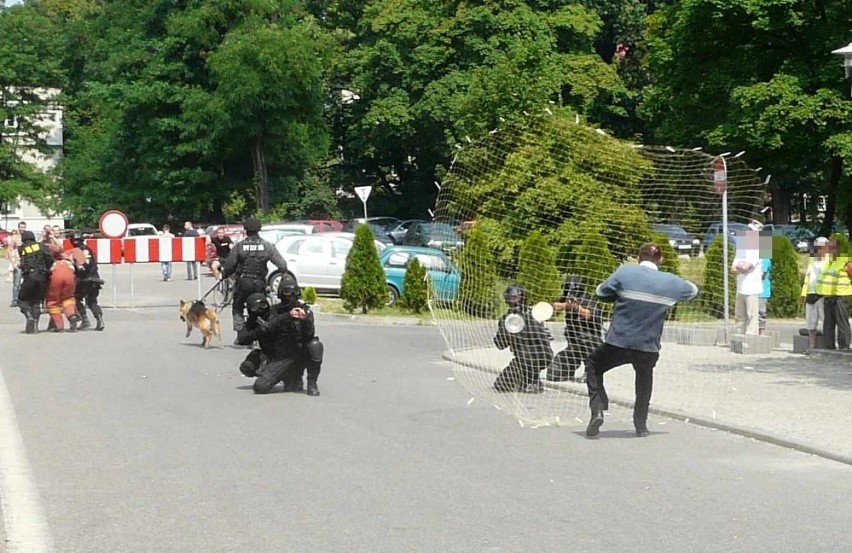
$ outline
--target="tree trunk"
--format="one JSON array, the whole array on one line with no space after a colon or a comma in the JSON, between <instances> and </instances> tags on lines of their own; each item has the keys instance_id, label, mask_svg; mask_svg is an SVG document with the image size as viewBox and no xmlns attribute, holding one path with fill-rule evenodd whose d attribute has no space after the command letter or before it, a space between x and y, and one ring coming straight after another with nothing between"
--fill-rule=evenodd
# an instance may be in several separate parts
<instances>
[{"instance_id":1,"label":"tree trunk","mask_svg":"<svg viewBox=\"0 0 852 553\"><path fill-rule=\"evenodd\" d=\"M820 229L820 235L827 237L831 235L835 216L838 190L843 168L842 159L837 156L832 156L831 161L829 180L826 192L826 211Z\"/></svg>"},{"instance_id":2,"label":"tree trunk","mask_svg":"<svg viewBox=\"0 0 852 553\"><path fill-rule=\"evenodd\" d=\"M771 202L772 212L772 219L775 224L786 224L790 222L790 210L791 192L786 188L779 185L774 185L771 190L772 204Z\"/></svg>"},{"instance_id":3,"label":"tree trunk","mask_svg":"<svg viewBox=\"0 0 852 553\"><path fill-rule=\"evenodd\" d=\"M264 215L268 214L270 209L269 190L267 167L265 159L265 152L262 139L256 138L252 147L252 159L255 178L258 188L258 208Z\"/></svg>"}]
</instances>

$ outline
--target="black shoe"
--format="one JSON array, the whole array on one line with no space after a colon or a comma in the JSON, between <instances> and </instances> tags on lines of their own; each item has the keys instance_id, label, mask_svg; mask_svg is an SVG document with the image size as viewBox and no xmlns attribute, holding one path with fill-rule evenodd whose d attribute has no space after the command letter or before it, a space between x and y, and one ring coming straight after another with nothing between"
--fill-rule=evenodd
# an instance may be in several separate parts
<instances>
[{"instance_id":1,"label":"black shoe","mask_svg":"<svg viewBox=\"0 0 852 553\"><path fill-rule=\"evenodd\" d=\"M68 331L71 332L76 332L78 328L78 325L81 319L79 315L72 315L69 319L69 326Z\"/></svg>"},{"instance_id":2,"label":"black shoe","mask_svg":"<svg viewBox=\"0 0 852 553\"><path fill-rule=\"evenodd\" d=\"M313 381L309 381L306 388L305 393L310 396L321 396L317 386L317 383Z\"/></svg>"},{"instance_id":3,"label":"black shoe","mask_svg":"<svg viewBox=\"0 0 852 553\"><path fill-rule=\"evenodd\" d=\"M25 332L28 334L34 334L36 331L36 323L35 319L30 317L31 318L27 318L26 323Z\"/></svg>"},{"instance_id":4,"label":"black shoe","mask_svg":"<svg viewBox=\"0 0 852 553\"><path fill-rule=\"evenodd\" d=\"M594 437L598 435L600 427L604 424L604 416L602 411L596 411L598 412L593 412L589 423L586 430L586 437Z\"/></svg>"},{"instance_id":5,"label":"black shoe","mask_svg":"<svg viewBox=\"0 0 852 553\"><path fill-rule=\"evenodd\" d=\"M651 434L647 428L637 428L636 431L636 436L639 437L647 437Z\"/></svg>"},{"instance_id":6,"label":"black shoe","mask_svg":"<svg viewBox=\"0 0 852 553\"><path fill-rule=\"evenodd\" d=\"M284 392L300 392L304 391L304 383L300 380L296 381L290 382L284 382Z\"/></svg>"},{"instance_id":7,"label":"black shoe","mask_svg":"<svg viewBox=\"0 0 852 553\"><path fill-rule=\"evenodd\" d=\"M105 329L105 325L102 316L97 316L99 317L96 317L97 324L96 325L95 330L99 331L103 331Z\"/></svg>"}]
</instances>

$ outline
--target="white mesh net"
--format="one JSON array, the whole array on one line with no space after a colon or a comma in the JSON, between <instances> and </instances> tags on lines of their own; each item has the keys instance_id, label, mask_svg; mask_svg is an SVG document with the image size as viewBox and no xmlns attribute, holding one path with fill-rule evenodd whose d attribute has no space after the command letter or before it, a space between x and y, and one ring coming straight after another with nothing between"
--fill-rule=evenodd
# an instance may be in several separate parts
<instances>
[{"instance_id":1,"label":"white mesh net","mask_svg":"<svg viewBox=\"0 0 852 553\"><path fill-rule=\"evenodd\" d=\"M611 314L612 305L595 302L594 288L622 263L632 263L643 242L660 244L666 257L663 268L697 283L702 292L698 299L678 305L670 314L663 336L663 348L655 373L654 399L687 412L714 410L723 405L734 386L730 368L751 362L725 348L723 275L722 200L713 180L717 158L701 151L632 145L576 122L573 115L550 108L518 125L497 129L482 140L462 146L440 188L433 220L450 225L464 238L464 247L448 252L462 277L454 303L433 303L433 312L455 366L456 377L475 397L509 413L526 425L577 424L587 419L588 399L583 379L583 359L600 341ZM740 157L728 155L726 159L728 220L732 229L741 228L758 214L764 198L762 179ZM529 313L501 322L508 309L504 294L512 283L522 286L528 307L544 301L555 306L556 312L541 324ZM633 398L633 370L624 367L606 374L610 402L629 404ZM513 360L511 349L498 347L518 326L523 359ZM688 405L696 390L702 393L702 405ZM729 300L733 333L734 299ZM736 284L731 276L729 287L732 299ZM687 387L692 393L680 394Z\"/></svg>"}]
</instances>

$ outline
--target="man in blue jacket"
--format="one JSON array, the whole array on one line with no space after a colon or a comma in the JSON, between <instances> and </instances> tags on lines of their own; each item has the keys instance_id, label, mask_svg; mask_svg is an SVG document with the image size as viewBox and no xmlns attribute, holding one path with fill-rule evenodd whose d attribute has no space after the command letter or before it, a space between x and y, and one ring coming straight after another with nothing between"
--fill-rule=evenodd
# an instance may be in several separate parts
<instances>
[{"instance_id":1,"label":"man in blue jacket","mask_svg":"<svg viewBox=\"0 0 852 553\"><path fill-rule=\"evenodd\" d=\"M596 289L596 294L602 301L615 302L613 316L604 342L586 359L587 387L590 398L591 418L585 433L589 437L596 437L604 421L603 412L608 409L608 398L603 382L603 374L612 368L630 363L634 366L636 395L633 418L636 435L640 437L648 437L647 418L653 383L653 370L659 357L660 341L667 312L678 302L695 298L699 292L696 285L673 274L658 271L663 260L661 249L653 244L643 244L639 251L639 264L622 265Z\"/></svg>"}]
</instances>

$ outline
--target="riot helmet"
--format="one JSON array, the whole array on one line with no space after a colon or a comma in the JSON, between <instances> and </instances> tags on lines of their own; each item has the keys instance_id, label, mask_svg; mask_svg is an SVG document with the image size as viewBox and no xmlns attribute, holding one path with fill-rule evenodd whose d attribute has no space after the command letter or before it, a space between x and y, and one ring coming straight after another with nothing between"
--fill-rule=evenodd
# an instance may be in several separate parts
<instances>
[{"instance_id":1,"label":"riot helmet","mask_svg":"<svg viewBox=\"0 0 852 553\"><path fill-rule=\"evenodd\" d=\"M586 293L586 286L578 275L569 275L566 279L563 285L563 296L567 299L579 300L585 297Z\"/></svg>"},{"instance_id":2,"label":"riot helmet","mask_svg":"<svg viewBox=\"0 0 852 553\"><path fill-rule=\"evenodd\" d=\"M524 307L526 304L526 290L522 287L518 285L512 284L505 289L503 295L505 301L510 308L515 308Z\"/></svg>"},{"instance_id":3,"label":"riot helmet","mask_svg":"<svg viewBox=\"0 0 852 553\"><path fill-rule=\"evenodd\" d=\"M257 292L252 294L247 298L246 303L249 313L257 315L265 315L269 309L269 302L265 294Z\"/></svg>"},{"instance_id":4,"label":"riot helmet","mask_svg":"<svg viewBox=\"0 0 852 553\"><path fill-rule=\"evenodd\" d=\"M247 235L256 235L261 229L261 223L258 219L254 217L249 217L244 223L244 229Z\"/></svg>"},{"instance_id":5,"label":"riot helmet","mask_svg":"<svg viewBox=\"0 0 852 553\"><path fill-rule=\"evenodd\" d=\"M70 241L73 246L78 248L82 248L84 244L84 239L81 233L77 232L71 236Z\"/></svg>"},{"instance_id":6,"label":"riot helmet","mask_svg":"<svg viewBox=\"0 0 852 553\"><path fill-rule=\"evenodd\" d=\"M301 298L301 290L294 276L288 273L281 278L278 286L277 295L282 304L287 305L293 305Z\"/></svg>"},{"instance_id":7,"label":"riot helmet","mask_svg":"<svg viewBox=\"0 0 852 553\"><path fill-rule=\"evenodd\" d=\"M22 243L31 242L35 242L35 236L34 232L30 230L26 230L21 233L21 239Z\"/></svg>"}]
</instances>

